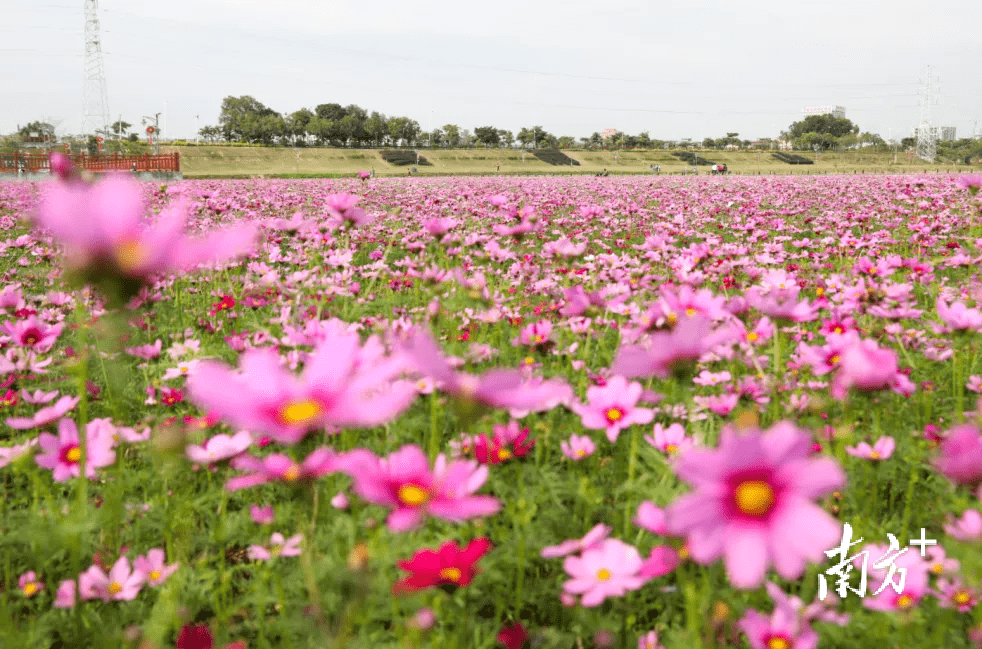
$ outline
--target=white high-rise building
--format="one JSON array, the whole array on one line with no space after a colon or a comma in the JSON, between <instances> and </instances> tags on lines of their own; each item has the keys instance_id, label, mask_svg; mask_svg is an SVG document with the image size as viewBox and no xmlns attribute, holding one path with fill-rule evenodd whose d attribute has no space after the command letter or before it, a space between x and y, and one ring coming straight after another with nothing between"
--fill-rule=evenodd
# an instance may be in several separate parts
<instances>
[{"instance_id":1,"label":"white high-rise building","mask_svg":"<svg viewBox=\"0 0 982 649\"><path fill-rule=\"evenodd\" d=\"M801 110L806 115L831 115L837 118L845 118L845 106L818 106L814 107L806 107Z\"/></svg>"},{"instance_id":2,"label":"white high-rise building","mask_svg":"<svg viewBox=\"0 0 982 649\"><path fill-rule=\"evenodd\" d=\"M916 139L920 136L921 128L930 129L925 133L928 134L933 133L937 141L954 141L956 138L956 127L952 126L933 126L929 125L923 127L919 126L912 129L912 137Z\"/></svg>"}]
</instances>

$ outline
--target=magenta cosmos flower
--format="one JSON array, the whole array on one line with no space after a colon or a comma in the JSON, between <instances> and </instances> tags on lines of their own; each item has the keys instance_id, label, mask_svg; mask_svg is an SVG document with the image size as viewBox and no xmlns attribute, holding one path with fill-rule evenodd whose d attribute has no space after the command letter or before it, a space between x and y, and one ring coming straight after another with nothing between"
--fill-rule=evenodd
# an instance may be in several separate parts
<instances>
[{"instance_id":1,"label":"magenta cosmos flower","mask_svg":"<svg viewBox=\"0 0 982 649\"><path fill-rule=\"evenodd\" d=\"M250 252L255 246L257 231L253 225L241 225L230 227L197 240L188 239L184 234L188 212L184 203L166 207L151 225L147 218L139 184L122 176L115 175L92 185L80 182L57 182L48 187L37 215L37 223L52 233L65 247L68 264L88 281L110 277L143 283L152 273L184 271L205 262L227 260Z\"/></svg>"},{"instance_id":2,"label":"magenta cosmos flower","mask_svg":"<svg viewBox=\"0 0 982 649\"><path fill-rule=\"evenodd\" d=\"M691 555L696 562L705 565L723 556L731 584L739 588L753 588L760 585L770 564L786 579L796 579L803 573L806 561L818 563L826 559L824 551L834 546L841 536L841 525L811 501L844 485L845 475L836 461L828 458L811 459L812 438L785 421L765 432L755 431L739 434L731 428L724 429L718 449L692 449L679 458L674 468L680 478L694 486L694 491L677 499L667 510L668 530L672 535L686 535Z\"/></svg>"},{"instance_id":3,"label":"magenta cosmos flower","mask_svg":"<svg viewBox=\"0 0 982 649\"><path fill-rule=\"evenodd\" d=\"M646 424L652 421L654 414L650 409L636 407L644 389L639 382L629 382L622 376L614 376L603 386L593 386L587 389L587 404L575 404L570 408L581 417L582 424L585 428L604 430L608 438L612 443L616 441L621 431L634 424Z\"/></svg>"},{"instance_id":4,"label":"magenta cosmos flower","mask_svg":"<svg viewBox=\"0 0 982 649\"><path fill-rule=\"evenodd\" d=\"M940 455L935 461L936 468L947 477L954 482L974 487L982 483L982 433L974 424L961 424L947 432L940 446Z\"/></svg>"},{"instance_id":5,"label":"magenta cosmos flower","mask_svg":"<svg viewBox=\"0 0 982 649\"><path fill-rule=\"evenodd\" d=\"M81 450L78 430L74 420L65 418L58 423L58 436L43 432L38 439L38 444L42 452L34 458L38 466L52 470L54 482L63 482L80 475ZM111 465L115 460L115 454L112 449L113 440L110 435L103 434L101 425L97 422L89 422L86 428L86 477L90 479L96 476L95 469Z\"/></svg>"},{"instance_id":6,"label":"magenta cosmos flower","mask_svg":"<svg viewBox=\"0 0 982 649\"><path fill-rule=\"evenodd\" d=\"M185 453L189 460L196 463L207 465L235 457L246 451L253 443L252 435L247 431L240 431L233 436L222 434L215 435L207 440L201 445L188 445L185 449Z\"/></svg>"},{"instance_id":7,"label":"magenta cosmos flower","mask_svg":"<svg viewBox=\"0 0 982 649\"><path fill-rule=\"evenodd\" d=\"M240 358L240 373L219 362L202 362L195 373L187 379L190 399L206 410L215 412L233 425L258 433L266 433L280 443L294 444L311 431L331 425L344 426L375 426L390 420L407 408L416 395L413 384L392 381L404 368L401 358L382 355L377 339L370 339L362 348L358 334L335 331L329 332L307 360L302 374L298 377L282 367L278 353L268 349L255 349L244 352Z\"/></svg>"},{"instance_id":8,"label":"magenta cosmos flower","mask_svg":"<svg viewBox=\"0 0 982 649\"><path fill-rule=\"evenodd\" d=\"M598 546L584 551L580 557L571 556L564 559L564 570L573 578L563 584L564 592L576 595L582 595L581 604L586 607L596 607L609 597L621 597L629 591L641 589L646 580L639 574L643 564L637 549L617 539L606 539Z\"/></svg>"},{"instance_id":9,"label":"magenta cosmos flower","mask_svg":"<svg viewBox=\"0 0 982 649\"><path fill-rule=\"evenodd\" d=\"M76 406L80 399L79 397L72 397L67 395L60 398L55 404L39 409L33 416L28 418L20 417L6 419L6 423L9 427L17 429L27 429L46 425L55 421L61 418L69 411Z\"/></svg>"},{"instance_id":10,"label":"magenta cosmos flower","mask_svg":"<svg viewBox=\"0 0 982 649\"><path fill-rule=\"evenodd\" d=\"M314 451L301 463L296 462L288 456L281 454L272 454L261 459L248 455L240 455L231 460L232 468L248 473L229 479L225 486L229 492L271 482L300 483L311 481L338 470L338 456L330 448L321 448Z\"/></svg>"},{"instance_id":11,"label":"magenta cosmos flower","mask_svg":"<svg viewBox=\"0 0 982 649\"><path fill-rule=\"evenodd\" d=\"M277 557L290 557L299 556L301 552L300 544L303 538L303 534L297 534L287 539L280 533L272 533L269 548L259 545L251 545L248 549L249 559L267 561Z\"/></svg>"},{"instance_id":12,"label":"magenta cosmos flower","mask_svg":"<svg viewBox=\"0 0 982 649\"><path fill-rule=\"evenodd\" d=\"M473 461L457 460L448 463L444 454L438 455L431 473L427 458L418 446L408 445L382 459L363 449L350 452L339 462L339 470L349 474L354 479L354 492L367 501L394 508L387 521L388 528L394 531L406 531L419 525L426 514L451 521L458 521L495 514L500 508L500 502L493 497L472 495L487 481L488 467Z\"/></svg>"},{"instance_id":13,"label":"magenta cosmos flower","mask_svg":"<svg viewBox=\"0 0 982 649\"><path fill-rule=\"evenodd\" d=\"M862 442L854 447L846 446L845 451L852 456L877 461L885 460L891 457L896 447L896 442L894 438L889 436L881 436L872 446L866 442Z\"/></svg>"},{"instance_id":14,"label":"magenta cosmos flower","mask_svg":"<svg viewBox=\"0 0 982 649\"><path fill-rule=\"evenodd\" d=\"M166 563L166 558L164 550L159 548L154 548L149 550L145 556L140 556L135 559L133 564L136 571L144 574L147 582L152 586L158 586L162 583L179 568L179 564L175 563L168 565Z\"/></svg>"},{"instance_id":15,"label":"magenta cosmos flower","mask_svg":"<svg viewBox=\"0 0 982 649\"><path fill-rule=\"evenodd\" d=\"M644 345L636 346L622 346L618 351L611 368L613 373L630 378L656 376L660 378L666 378L674 372L684 370L694 365L702 355L711 350L719 344L734 339L734 334L729 327L712 328L712 321L698 314L680 320L671 332L658 331L652 334Z\"/></svg>"},{"instance_id":16,"label":"magenta cosmos flower","mask_svg":"<svg viewBox=\"0 0 982 649\"><path fill-rule=\"evenodd\" d=\"M38 353L46 353L50 350L62 331L64 325L60 323L51 326L39 321L33 314L26 319L12 322L7 320L0 328L8 334L16 345L29 348Z\"/></svg>"}]
</instances>

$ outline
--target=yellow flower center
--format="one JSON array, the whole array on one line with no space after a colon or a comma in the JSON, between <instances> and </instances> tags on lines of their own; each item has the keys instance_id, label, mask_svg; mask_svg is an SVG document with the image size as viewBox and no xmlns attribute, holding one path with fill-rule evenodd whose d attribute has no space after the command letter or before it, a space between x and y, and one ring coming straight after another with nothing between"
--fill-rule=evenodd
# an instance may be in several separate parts
<instances>
[{"instance_id":1,"label":"yellow flower center","mask_svg":"<svg viewBox=\"0 0 982 649\"><path fill-rule=\"evenodd\" d=\"M114 581L115 582L110 583L107 589L108 593L112 595L115 595L121 592L123 589L122 585L118 582Z\"/></svg>"},{"instance_id":2,"label":"yellow flower center","mask_svg":"<svg viewBox=\"0 0 982 649\"><path fill-rule=\"evenodd\" d=\"M116 245L114 252L115 259L120 269L124 271L135 271L145 264L150 255L150 250L147 246L136 240L126 240Z\"/></svg>"},{"instance_id":3,"label":"yellow flower center","mask_svg":"<svg viewBox=\"0 0 982 649\"><path fill-rule=\"evenodd\" d=\"M972 598L970 594L963 591L959 591L952 600L959 605L965 605L970 603Z\"/></svg>"},{"instance_id":4,"label":"yellow flower center","mask_svg":"<svg viewBox=\"0 0 982 649\"><path fill-rule=\"evenodd\" d=\"M185 366L180 368L180 373L185 374L189 372L189 368Z\"/></svg>"},{"instance_id":5,"label":"yellow flower center","mask_svg":"<svg viewBox=\"0 0 982 649\"><path fill-rule=\"evenodd\" d=\"M765 481L751 480L740 483L735 490L735 498L736 506L742 513L755 516L762 516L769 512L775 501L775 495L773 489Z\"/></svg>"},{"instance_id":6,"label":"yellow flower center","mask_svg":"<svg viewBox=\"0 0 982 649\"><path fill-rule=\"evenodd\" d=\"M755 332L750 331L746 335L746 340L749 342L754 342L759 339L759 335Z\"/></svg>"},{"instance_id":7,"label":"yellow flower center","mask_svg":"<svg viewBox=\"0 0 982 649\"><path fill-rule=\"evenodd\" d=\"M844 330L842 326L837 325L833 330L835 334L840 334L844 333Z\"/></svg>"},{"instance_id":8,"label":"yellow flower center","mask_svg":"<svg viewBox=\"0 0 982 649\"><path fill-rule=\"evenodd\" d=\"M422 390L427 388L427 382L423 380L420 380L417 384L417 389Z\"/></svg>"},{"instance_id":9,"label":"yellow flower center","mask_svg":"<svg viewBox=\"0 0 982 649\"><path fill-rule=\"evenodd\" d=\"M533 339L535 343L540 343L544 341L543 336L539 335L535 335Z\"/></svg>"},{"instance_id":10,"label":"yellow flower center","mask_svg":"<svg viewBox=\"0 0 982 649\"><path fill-rule=\"evenodd\" d=\"M665 452L669 454L673 454L677 452L678 447L676 444L670 443L665 445Z\"/></svg>"},{"instance_id":11,"label":"yellow flower center","mask_svg":"<svg viewBox=\"0 0 982 649\"><path fill-rule=\"evenodd\" d=\"M300 470L299 465L293 464L283 473L283 479L289 482L293 482L297 480L300 476Z\"/></svg>"},{"instance_id":12,"label":"yellow flower center","mask_svg":"<svg viewBox=\"0 0 982 649\"><path fill-rule=\"evenodd\" d=\"M535 364L535 358L531 356L529 356L524 359L524 363L525 365L530 366Z\"/></svg>"},{"instance_id":13,"label":"yellow flower center","mask_svg":"<svg viewBox=\"0 0 982 649\"><path fill-rule=\"evenodd\" d=\"M686 309L686 314L689 318L693 316L697 313L696 309L690 307Z\"/></svg>"},{"instance_id":14,"label":"yellow flower center","mask_svg":"<svg viewBox=\"0 0 982 649\"><path fill-rule=\"evenodd\" d=\"M427 502L430 496L429 492L423 488L413 484L407 484L400 487L398 491L398 498L406 505L412 507L417 507Z\"/></svg>"},{"instance_id":15,"label":"yellow flower center","mask_svg":"<svg viewBox=\"0 0 982 649\"><path fill-rule=\"evenodd\" d=\"M282 550L283 549L281 545L275 545L274 543L270 549L271 554L274 558L275 557L279 556Z\"/></svg>"},{"instance_id":16,"label":"yellow flower center","mask_svg":"<svg viewBox=\"0 0 982 649\"><path fill-rule=\"evenodd\" d=\"M611 573L606 569L600 569L597 573L596 577L598 581L608 581L611 577Z\"/></svg>"},{"instance_id":17,"label":"yellow flower center","mask_svg":"<svg viewBox=\"0 0 982 649\"><path fill-rule=\"evenodd\" d=\"M280 411L280 418L283 423L292 425L308 423L322 412L322 407L316 401L309 399L291 402Z\"/></svg>"},{"instance_id":18,"label":"yellow flower center","mask_svg":"<svg viewBox=\"0 0 982 649\"><path fill-rule=\"evenodd\" d=\"M24 586L23 591L24 595L28 597L33 596L38 590L37 584L33 582L29 582Z\"/></svg>"},{"instance_id":19,"label":"yellow flower center","mask_svg":"<svg viewBox=\"0 0 982 649\"><path fill-rule=\"evenodd\" d=\"M913 598L905 594L898 597L895 603L897 607L902 610L907 610L913 607L914 603Z\"/></svg>"},{"instance_id":20,"label":"yellow flower center","mask_svg":"<svg viewBox=\"0 0 982 649\"><path fill-rule=\"evenodd\" d=\"M838 365L841 359L839 355L837 354L829 358L829 362L828 360L829 365Z\"/></svg>"},{"instance_id":21,"label":"yellow flower center","mask_svg":"<svg viewBox=\"0 0 982 649\"><path fill-rule=\"evenodd\" d=\"M687 545L683 545L683 546L679 548L677 552L680 560L684 560L690 557L690 553Z\"/></svg>"},{"instance_id":22,"label":"yellow flower center","mask_svg":"<svg viewBox=\"0 0 982 649\"><path fill-rule=\"evenodd\" d=\"M819 297L823 296L825 292L824 288L820 287L817 287L815 292L818 297Z\"/></svg>"},{"instance_id":23,"label":"yellow flower center","mask_svg":"<svg viewBox=\"0 0 982 649\"><path fill-rule=\"evenodd\" d=\"M160 579L161 577L161 572L158 570L153 570L149 575L151 581L156 581Z\"/></svg>"},{"instance_id":24,"label":"yellow flower center","mask_svg":"<svg viewBox=\"0 0 982 649\"><path fill-rule=\"evenodd\" d=\"M932 572L939 575L943 573L944 569L943 565L939 563L932 566L931 569Z\"/></svg>"},{"instance_id":25,"label":"yellow flower center","mask_svg":"<svg viewBox=\"0 0 982 649\"><path fill-rule=\"evenodd\" d=\"M666 316L666 319L669 324L674 326L678 321L678 317L676 313L671 313Z\"/></svg>"},{"instance_id":26,"label":"yellow flower center","mask_svg":"<svg viewBox=\"0 0 982 649\"><path fill-rule=\"evenodd\" d=\"M870 459L874 460L878 460L881 457L879 452L875 451L871 451L870 455Z\"/></svg>"},{"instance_id":27,"label":"yellow flower center","mask_svg":"<svg viewBox=\"0 0 982 649\"><path fill-rule=\"evenodd\" d=\"M773 636L767 640L767 649L791 649L792 645L790 641L787 638L779 636Z\"/></svg>"},{"instance_id":28,"label":"yellow flower center","mask_svg":"<svg viewBox=\"0 0 982 649\"><path fill-rule=\"evenodd\" d=\"M620 420L623 416L624 412L619 408L610 408L605 412L605 416L610 423L614 423Z\"/></svg>"},{"instance_id":29,"label":"yellow flower center","mask_svg":"<svg viewBox=\"0 0 982 649\"><path fill-rule=\"evenodd\" d=\"M81 458L81 451L79 447L74 447L69 450L65 455L66 460L72 463L78 463Z\"/></svg>"},{"instance_id":30,"label":"yellow flower center","mask_svg":"<svg viewBox=\"0 0 982 649\"><path fill-rule=\"evenodd\" d=\"M453 567L443 568L439 573L440 578L456 583L461 579L462 575L461 571L457 568Z\"/></svg>"},{"instance_id":31,"label":"yellow flower center","mask_svg":"<svg viewBox=\"0 0 982 649\"><path fill-rule=\"evenodd\" d=\"M582 458L586 455L586 451L583 449L579 449L575 451L575 455L578 457Z\"/></svg>"},{"instance_id":32,"label":"yellow flower center","mask_svg":"<svg viewBox=\"0 0 982 649\"><path fill-rule=\"evenodd\" d=\"M503 461L507 460L511 458L513 454L509 449L499 449L497 455L499 461Z\"/></svg>"}]
</instances>

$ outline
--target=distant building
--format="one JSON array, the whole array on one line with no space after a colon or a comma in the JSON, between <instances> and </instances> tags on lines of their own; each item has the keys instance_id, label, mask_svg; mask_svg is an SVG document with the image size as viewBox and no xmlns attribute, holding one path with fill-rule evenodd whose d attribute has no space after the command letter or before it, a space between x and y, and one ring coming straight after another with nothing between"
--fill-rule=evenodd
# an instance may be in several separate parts
<instances>
[{"instance_id":1,"label":"distant building","mask_svg":"<svg viewBox=\"0 0 982 649\"><path fill-rule=\"evenodd\" d=\"M818 106L816 107L806 107L801 110L806 116L817 115L831 115L837 118L845 118L845 106Z\"/></svg>"},{"instance_id":2,"label":"distant building","mask_svg":"<svg viewBox=\"0 0 982 649\"><path fill-rule=\"evenodd\" d=\"M924 128L934 132L934 134L938 141L954 141L956 138L956 127L950 126L929 126L931 125L922 127L920 126L912 128L912 137L916 139L920 136L921 129Z\"/></svg>"}]
</instances>

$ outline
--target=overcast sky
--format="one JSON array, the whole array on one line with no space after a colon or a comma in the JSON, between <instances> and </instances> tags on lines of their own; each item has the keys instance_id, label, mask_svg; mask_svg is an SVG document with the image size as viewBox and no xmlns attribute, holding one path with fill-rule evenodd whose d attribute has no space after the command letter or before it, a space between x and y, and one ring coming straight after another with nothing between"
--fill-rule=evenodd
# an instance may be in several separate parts
<instances>
[{"instance_id":1,"label":"overcast sky","mask_svg":"<svg viewBox=\"0 0 982 649\"><path fill-rule=\"evenodd\" d=\"M197 126L216 124L223 97L249 95L282 114L334 102L416 119L425 131L450 123L469 129L489 125L514 131L539 124L552 134L580 137L608 128L664 139L722 137L728 130L745 139L773 136L801 117L803 106L843 105L848 118L885 138L907 136L920 119L919 95L929 64L938 88L932 123L956 126L960 137L971 136L975 119L982 130L982 39L978 37L982 5L974 0L934 0L930 2L851 0L741 0L668 3L655 0L499 0L473 3L438 0L378 0L366 2L319 0L171 0L165 2L99 1L110 115L139 125L141 117L160 112L166 137L193 137ZM78 132L81 123L84 47L84 0L0 0L0 134L42 117L60 120L59 134Z\"/></svg>"}]
</instances>

